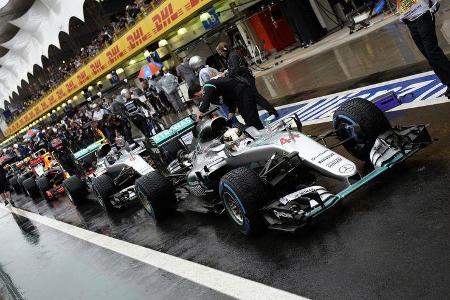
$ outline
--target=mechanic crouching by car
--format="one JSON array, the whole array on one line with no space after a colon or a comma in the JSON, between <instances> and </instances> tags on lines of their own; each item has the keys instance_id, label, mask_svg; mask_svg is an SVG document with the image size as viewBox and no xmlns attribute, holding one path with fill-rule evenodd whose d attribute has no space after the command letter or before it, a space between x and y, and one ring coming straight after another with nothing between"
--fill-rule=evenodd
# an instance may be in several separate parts
<instances>
[{"instance_id":1,"label":"mechanic crouching by car","mask_svg":"<svg viewBox=\"0 0 450 300\"><path fill-rule=\"evenodd\" d=\"M263 129L264 127L259 117L257 106L257 101L255 95L252 91L250 86L236 79L227 77L221 77L211 80L206 83L203 88L202 92L198 86L197 91L190 90L190 94L196 95L200 96L203 92L203 97L196 117L199 119L210 109L210 103L220 105L220 97L222 97L224 103L229 108L230 112L228 116L229 120L233 118L237 108L247 126L253 126L258 129Z\"/></svg>"},{"instance_id":2,"label":"mechanic crouching by car","mask_svg":"<svg viewBox=\"0 0 450 300\"><path fill-rule=\"evenodd\" d=\"M121 92L122 97L124 97L125 101L124 105L124 109L129 119L144 135L147 139L151 136L151 132L150 132L145 114L143 109L151 110L142 102L136 98L132 98L131 94L128 89L123 89Z\"/></svg>"},{"instance_id":3,"label":"mechanic crouching by car","mask_svg":"<svg viewBox=\"0 0 450 300\"><path fill-rule=\"evenodd\" d=\"M267 111L271 115L273 115L278 118L279 115L274 106L269 103L267 99L262 96L258 91L256 87L255 77L254 77L252 72L249 68L248 64L245 60L237 51L230 49L227 43L223 42L220 42L217 47L216 50L218 54L227 60L227 68L226 77L234 78L245 83L249 85L258 105Z\"/></svg>"}]
</instances>

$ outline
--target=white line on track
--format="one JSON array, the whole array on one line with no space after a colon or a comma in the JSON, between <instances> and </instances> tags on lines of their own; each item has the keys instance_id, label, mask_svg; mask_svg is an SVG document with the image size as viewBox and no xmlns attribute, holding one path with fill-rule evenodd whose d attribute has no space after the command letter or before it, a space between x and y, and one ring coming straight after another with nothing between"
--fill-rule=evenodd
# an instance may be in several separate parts
<instances>
[{"instance_id":1,"label":"white line on track","mask_svg":"<svg viewBox=\"0 0 450 300\"><path fill-rule=\"evenodd\" d=\"M198 284L234 298L245 299L308 299L279 289L278 289L247 279L218 270L196 263L163 253L137 245L100 234L87 230L50 218L16 208L7 208L3 205L0 205L1 209L11 212L42 224L77 238L115 252L176 275Z\"/></svg>"}]
</instances>

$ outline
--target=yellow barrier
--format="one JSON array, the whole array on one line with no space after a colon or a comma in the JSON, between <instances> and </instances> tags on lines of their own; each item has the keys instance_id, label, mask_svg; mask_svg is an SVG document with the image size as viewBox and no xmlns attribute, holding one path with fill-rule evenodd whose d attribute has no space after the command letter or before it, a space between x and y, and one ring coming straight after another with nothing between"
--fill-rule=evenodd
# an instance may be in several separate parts
<instances>
[{"instance_id":1,"label":"yellow barrier","mask_svg":"<svg viewBox=\"0 0 450 300\"><path fill-rule=\"evenodd\" d=\"M152 42L156 40L163 34L190 16L195 12L214 1L215 0L167 0L155 10L141 20L126 33L87 64L81 68L73 75L47 96L39 101L31 107L18 119L13 122L5 131L6 136L12 135L28 124L32 122L63 102L70 96L88 85L89 83L110 71L116 66Z\"/></svg>"}]
</instances>

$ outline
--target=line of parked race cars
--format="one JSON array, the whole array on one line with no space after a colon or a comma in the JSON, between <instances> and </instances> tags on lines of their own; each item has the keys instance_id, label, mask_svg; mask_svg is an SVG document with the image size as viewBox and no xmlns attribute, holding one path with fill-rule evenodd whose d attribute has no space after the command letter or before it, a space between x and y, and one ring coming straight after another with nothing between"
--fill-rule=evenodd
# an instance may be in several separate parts
<instances>
[{"instance_id":1,"label":"line of parked race cars","mask_svg":"<svg viewBox=\"0 0 450 300\"><path fill-rule=\"evenodd\" d=\"M345 102L335 111L331 130L316 136L307 135L302 132L302 123L296 114L277 120L268 120L265 130L258 130L253 127L230 128L226 119L217 115L214 109L209 112L198 122L194 116L188 116L134 149L108 144L102 139L71 155L77 170L74 174L69 174L52 154L42 149L25 160L12 165L10 184L16 193L24 193L33 198L40 197L50 201L65 193L75 206L82 205L88 195L93 192L99 204L107 210L123 208L136 201L157 221L167 217L185 202L190 202L204 210L218 214L226 213L233 224L245 235L257 234L266 228L292 232L306 225L351 194L392 167L405 160L432 142L425 125L392 127L383 111L395 105L392 98L382 96L372 101L357 98ZM373 171L362 175L355 162L337 153L333 149L343 146L352 157L371 165Z\"/></svg>"}]
</instances>

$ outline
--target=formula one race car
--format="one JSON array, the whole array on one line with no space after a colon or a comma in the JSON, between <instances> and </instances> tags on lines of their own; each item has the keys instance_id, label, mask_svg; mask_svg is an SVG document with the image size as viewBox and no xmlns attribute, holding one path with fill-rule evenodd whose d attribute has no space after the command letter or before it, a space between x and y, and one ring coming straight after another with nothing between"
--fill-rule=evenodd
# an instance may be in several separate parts
<instances>
[{"instance_id":1,"label":"formula one race car","mask_svg":"<svg viewBox=\"0 0 450 300\"><path fill-rule=\"evenodd\" d=\"M137 198L134 188L134 183L136 179L154 170L150 165L140 154L144 152L144 148L140 146L132 150L121 148L107 144L94 144L89 147L82 153L74 154L79 163L95 166L94 168L87 168L83 176L74 175L65 180L63 185L69 198L75 205L79 205L84 198L89 194L89 190L93 190L100 205L107 210L114 208L121 208L126 206L133 202Z\"/></svg>"},{"instance_id":2,"label":"formula one race car","mask_svg":"<svg viewBox=\"0 0 450 300\"><path fill-rule=\"evenodd\" d=\"M62 186L62 182L69 176L67 172L58 161L54 158L53 154L42 149L32 155L32 157L28 162L32 175L28 178L24 180L22 184L27 195L32 198L40 197L46 200L50 200L54 199L65 191Z\"/></svg>"},{"instance_id":3,"label":"formula one race car","mask_svg":"<svg viewBox=\"0 0 450 300\"><path fill-rule=\"evenodd\" d=\"M389 169L413 155L421 148L432 142L424 124L392 128L384 113L374 104L364 99L356 98L343 103L334 113L332 129L318 136L308 136L302 133L302 123L296 115L269 125L263 130L256 130L253 126L242 130L238 128L228 128L224 118L214 116L214 111L207 113L208 117L198 123L193 143L194 149L189 153L180 153L177 159L170 164L168 168L152 172L136 180L136 189L140 201L149 214L157 220L167 216L169 212L181 204L181 200L189 198L200 199L202 207L217 213L226 211L231 221L246 235L254 234L265 228L293 232L307 224L357 190ZM332 150L342 145L355 158L372 163L373 171L363 177L353 162ZM187 192L196 197L185 197Z\"/></svg>"}]
</instances>

